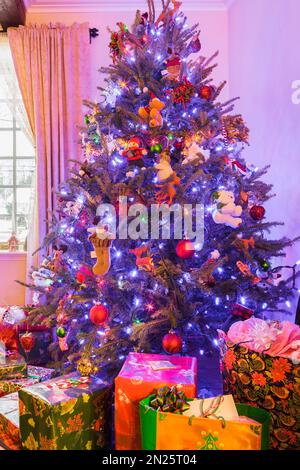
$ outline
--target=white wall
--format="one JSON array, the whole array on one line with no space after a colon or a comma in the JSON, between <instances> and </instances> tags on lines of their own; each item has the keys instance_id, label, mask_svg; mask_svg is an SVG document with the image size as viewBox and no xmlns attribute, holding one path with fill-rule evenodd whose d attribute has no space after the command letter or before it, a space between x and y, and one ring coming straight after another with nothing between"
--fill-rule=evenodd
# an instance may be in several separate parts
<instances>
[{"instance_id":1,"label":"white wall","mask_svg":"<svg viewBox=\"0 0 300 470\"><path fill-rule=\"evenodd\" d=\"M16 283L15 280L25 280L26 276L26 253L8 253L0 252L0 306L13 305L24 305L25 299L25 291L24 287Z\"/></svg>"},{"instance_id":2,"label":"white wall","mask_svg":"<svg viewBox=\"0 0 300 470\"><path fill-rule=\"evenodd\" d=\"M293 237L300 234L300 213L299 209L300 191L300 105L293 105L291 84L296 79L300 80L300 62L299 58L300 32L299 24L300 0L235 0L229 12L229 77L231 97L240 95L241 99L237 104L238 111L242 113L250 128L250 140L251 146L245 153L246 159L261 167L270 164L272 165L266 180L273 184L277 197L269 201L266 207L268 219L285 222L285 226L274 230L273 235ZM293 263L300 259L300 243L288 251L288 262Z\"/></svg>"}]
</instances>

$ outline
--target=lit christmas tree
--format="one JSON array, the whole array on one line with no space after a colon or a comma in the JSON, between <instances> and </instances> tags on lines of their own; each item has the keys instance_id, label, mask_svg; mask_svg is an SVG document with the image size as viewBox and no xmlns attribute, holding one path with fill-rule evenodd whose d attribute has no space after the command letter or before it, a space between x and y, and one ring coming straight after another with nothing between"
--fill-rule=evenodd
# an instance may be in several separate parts
<instances>
[{"instance_id":1,"label":"lit christmas tree","mask_svg":"<svg viewBox=\"0 0 300 470\"><path fill-rule=\"evenodd\" d=\"M106 76L106 88L101 88L102 97L99 103L87 103L89 110L85 117L86 128L81 131L84 161L62 186L58 195L59 207L42 247L48 254L41 267L32 272L35 305L29 320L35 323L43 322L56 327L57 341L53 346L54 359L67 367L77 366L82 375L104 369L110 377L116 374L129 351L180 353L192 355L209 354L217 345L217 329L233 315L247 318L253 314L259 316L278 310L293 296L293 278L283 281L275 261L292 242L288 239L269 240L266 235L277 223L266 222L264 204L270 197L271 186L260 181L267 169L260 170L246 164L242 157L243 147L248 144L248 130L241 116L233 114L233 100L221 104L219 97L225 83L215 86L210 77L215 67L214 58L196 57L201 48L197 25L189 29L177 2L164 0L162 13L156 18L153 2L149 1L149 13L141 14L138 10L132 29L120 22L117 31L112 32L109 46L113 64L101 70ZM204 241L189 239L186 227L171 217L171 237L152 237L153 210L159 203L166 209L173 204L179 205L187 219L196 216L197 207L203 207ZM131 223L141 238L135 239L125 234ZM160 231L168 224L167 210L160 220Z\"/></svg>"}]
</instances>

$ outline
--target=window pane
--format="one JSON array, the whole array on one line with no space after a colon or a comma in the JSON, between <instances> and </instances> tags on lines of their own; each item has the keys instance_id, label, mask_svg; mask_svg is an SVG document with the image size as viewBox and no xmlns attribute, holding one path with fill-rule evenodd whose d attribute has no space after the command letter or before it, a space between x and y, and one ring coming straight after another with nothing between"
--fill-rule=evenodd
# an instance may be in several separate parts
<instances>
[{"instance_id":1,"label":"window pane","mask_svg":"<svg viewBox=\"0 0 300 470\"><path fill-rule=\"evenodd\" d=\"M12 115L6 103L0 101L0 128L12 128L13 126L13 120Z\"/></svg>"},{"instance_id":2,"label":"window pane","mask_svg":"<svg viewBox=\"0 0 300 470\"><path fill-rule=\"evenodd\" d=\"M0 134L0 157L9 157L13 156L13 132L11 131L2 131L1 129Z\"/></svg>"},{"instance_id":3,"label":"window pane","mask_svg":"<svg viewBox=\"0 0 300 470\"><path fill-rule=\"evenodd\" d=\"M0 242L7 242L11 235L13 230L12 224L12 220L11 216L0 215Z\"/></svg>"},{"instance_id":4,"label":"window pane","mask_svg":"<svg viewBox=\"0 0 300 470\"><path fill-rule=\"evenodd\" d=\"M33 179L34 172L35 168L35 161L33 160L17 159L16 163L17 173L16 179L17 181L17 185L22 186L26 185L27 186L31 186Z\"/></svg>"},{"instance_id":5,"label":"window pane","mask_svg":"<svg viewBox=\"0 0 300 470\"><path fill-rule=\"evenodd\" d=\"M35 155L34 149L27 137L26 137L22 131L17 131L16 134L16 153L17 157L27 156L30 157L30 156L34 157Z\"/></svg>"},{"instance_id":6,"label":"window pane","mask_svg":"<svg viewBox=\"0 0 300 470\"><path fill-rule=\"evenodd\" d=\"M13 210L13 190L10 188L0 188L0 215L11 216L12 216Z\"/></svg>"},{"instance_id":7,"label":"window pane","mask_svg":"<svg viewBox=\"0 0 300 470\"><path fill-rule=\"evenodd\" d=\"M29 213L31 205L31 202L33 195L32 189L28 188L17 188L17 204L16 227L16 233L17 237L20 241L24 242L28 232L28 225Z\"/></svg>"},{"instance_id":8,"label":"window pane","mask_svg":"<svg viewBox=\"0 0 300 470\"><path fill-rule=\"evenodd\" d=\"M0 75L0 99L7 99L6 88L4 84L5 82L3 76Z\"/></svg>"},{"instance_id":9,"label":"window pane","mask_svg":"<svg viewBox=\"0 0 300 470\"><path fill-rule=\"evenodd\" d=\"M24 242L28 232L28 217L27 213L26 215L21 214L16 216L16 226L17 224L16 231L16 235L19 241L20 241Z\"/></svg>"},{"instance_id":10,"label":"window pane","mask_svg":"<svg viewBox=\"0 0 300 470\"><path fill-rule=\"evenodd\" d=\"M13 161L12 159L8 160L1 159L0 162L0 185L4 186L13 185Z\"/></svg>"},{"instance_id":11,"label":"window pane","mask_svg":"<svg viewBox=\"0 0 300 470\"><path fill-rule=\"evenodd\" d=\"M31 188L17 188L16 192L17 196L17 214L20 215L26 215L29 213L32 194L32 192Z\"/></svg>"}]
</instances>

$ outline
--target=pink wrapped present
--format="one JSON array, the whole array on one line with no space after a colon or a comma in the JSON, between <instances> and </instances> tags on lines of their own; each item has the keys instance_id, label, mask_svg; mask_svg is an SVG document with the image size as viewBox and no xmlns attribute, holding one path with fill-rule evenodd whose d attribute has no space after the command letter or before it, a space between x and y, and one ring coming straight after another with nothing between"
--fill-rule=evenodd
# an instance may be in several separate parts
<instances>
[{"instance_id":1,"label":"pink wrapped present","mask_svg":"<svg viewBox=\"0 0 300 470\"><path fill-rule=\"evenodd\" d=\"M288 321L279 322L275 321L268 322L258 318L253 317L245 321L234 323L229 330L227 336L230 341L235 344L243 344L249 349L261 353L266 352L273 357L277 356L281 357L285 357L296 361L300 361L300 327Z\"/></svg>"},{"instance_id":2,"label":"pink wrapped present","mask_svg":"<svg viewBox=\"0 0 300 470\"><path fill-rule=\"evenodd\" d=\"M115 380L115 441L116 449L121 450L134 450L141 449L140 423L139 410L139 402L151 394L157 389L166 385L171 386L175 385L186 394L187 398L195 398L197 389L197 359L192 357L172 356L137 353L129 353L127 358L118 376Z\"/></svg>"}]
</instances>

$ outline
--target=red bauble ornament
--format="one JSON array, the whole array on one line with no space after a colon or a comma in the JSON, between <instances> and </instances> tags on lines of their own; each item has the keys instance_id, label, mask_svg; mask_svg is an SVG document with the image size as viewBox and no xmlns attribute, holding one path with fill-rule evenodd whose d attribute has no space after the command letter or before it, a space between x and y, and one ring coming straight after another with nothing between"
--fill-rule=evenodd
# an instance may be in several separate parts
<instances>
[{"instance_id":1,"label":"red bauble ornament","mask_svg":"<svg viewBox=\"0 0 300 470\"><path fill-rule=\"evenodd\" d=\"M185 146L185 140L183 137L182 139L178 139L174 144L174 146L176 149L177 150L183 150Z\"/></svg>"},{"instance_id":2,"label":"red bauble ornament","mask_svg":"<svg viewBox=\"0 0 300 470\"><path fill-rule=\"evenodd\" d=\"M21 336L20 337L20 342L24 351L27 353L29 353L33 348L35 344L35 339L34 335L30 332L27 332Z\"/></svg>"},{"instance_id":3,"label":"red bauble ornament","mask_svg":"<svg viewBox=\"0 0 300 470\"><path fill-rule=\"evenodd\" d=\"M88 267L82 266L78 272L76 274L76 279L79 283L83 284L82 283L86 282L86 281L88 278L93 276L93 275L92 271L87 268Z\"/></svg>"},{"instance_id":4,"label":"red bauble ornament","mask_svg":"<svg viewBox=\"0 0 300 470\"><path fill-rule=\"evenodd\" d=\"M199 91L199 95L202 99L209 100L211 99L213 95L214 89L212 86L203 85L200 89Z\"/></svg>"},{"instance_id":5,"label":"red bauble ornament","mask_svg":"<svg viewBox=\"0 0 300 470\"><path fill-rule=\"evenodd\" d=\"M254 205L250 210L250 216L251 216L253 220L257 221L262 220L265 214L265 210L263 206L258 205Z\"/></svg>"},{"instance_id":6,"label":"red bauble ornament","mask_svg":"<svg viewBox=\"0 0 300 470\"><path fill-rule=\"evenodd\" d=\"M180 353L182 349L182 341L181 337L177 335L174 331L170 330L169 333L164 336L162 342L163 349L168 353L171 354Z\"/></svg>"},{"instance_id":7,"label":"red bauble ornament","mask_svg":"<svg viewBox=\"0 0 300 470\"><path fill-rule=\"evenodd\" d=\"M176 247L176 253L180 258L185 259L189 259L193 257L195 252L195 248L193 243L189 240L183 240L179 241Z\"/></svg>"},{"instance_id":8,"label":"red bauble ornament","mask_svg":"<svg viewBox=\"0 0 300 470\"><path fill-rule=\"evenodd\" d=\"M83 273L79 272L78 271L76 275L76 279L79 283L83 284L86 278L86 277Z\"/></svg>"},{"instance_id":9,"label":"red bauble ornament","mask_svg":"<svg viewBox=\"0 0 300 470\"><path fill-rule=\"evenodd\" d=\"M91 322L92 322L97 325L100 325L104 323L108 319L109 313L108 309L104 306L100 304L97 304L90 309L90 314L89 314Z\"/></svg>"},{"instance_id":10,"label":"red bauble ornament","mask_svg":"<svg viewBox=\"0 0 300 470\"><path fill-rule=\"evenodd\" d=\"M232 308L231 313L234 316L239 317L243 320L246 320L252 317L254 313L255 312L251 309L239 304L234 304Z\"/></svg>"}]
</instances>

